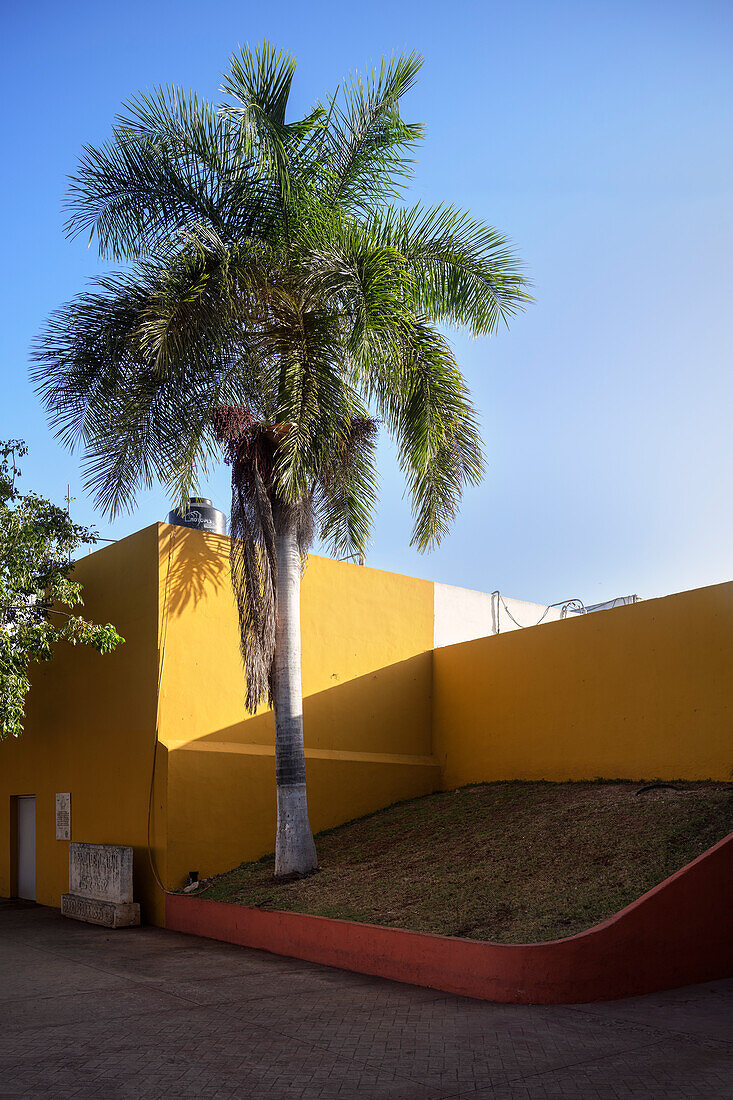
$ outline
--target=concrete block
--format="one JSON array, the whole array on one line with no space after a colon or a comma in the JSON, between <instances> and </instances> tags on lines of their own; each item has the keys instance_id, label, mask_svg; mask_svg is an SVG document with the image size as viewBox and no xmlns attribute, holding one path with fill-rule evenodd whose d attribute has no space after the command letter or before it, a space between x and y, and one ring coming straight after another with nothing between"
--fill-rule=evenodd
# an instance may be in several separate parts
<instances>
[{"instance_id":1,"label":"concrete block","mask_svg":"<svg viewBox=\"0 0 733 1100\"><path fill-rule=\"evenodd\" d=\"M72 842L69 851L69 892L62 895L61 915L111 928L127 927L140 924L140 906L133 902L133 884L132 879L133 847Z\"/></svg>"},{"instance_id":2,"label":"concrete block","mask_svg":"<svg viewBox=\"0 0 733 1100\"><path fill-rule=\"evenodd\" d=\"M61 912L64 916L112 928L135 926L140 924L140 908L138 903L129 902L119 903L98 900L71 893L62 894Z\"/></svg>"},{"instance_id":3,"label":"concrete block","mask_svg":"<svg viewBox=\"0 0 733 1100\"><path fill-rule=\"evenodd\" d=\"M118 904L133 903L132 869L133 865L133 850L130 846L111 845L71 842L69 852L69 893L90 899Z\"/></svg>"}]
</instances>

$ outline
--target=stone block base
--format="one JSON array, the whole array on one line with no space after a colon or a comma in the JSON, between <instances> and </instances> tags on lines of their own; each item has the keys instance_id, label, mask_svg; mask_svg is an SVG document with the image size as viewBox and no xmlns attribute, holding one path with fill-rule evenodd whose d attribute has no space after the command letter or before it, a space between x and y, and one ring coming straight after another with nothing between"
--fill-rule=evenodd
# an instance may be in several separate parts
<instances>
[{"instance_id":1,"label":"stone block base","mask_svg":"<svg viewBox=\"0 0 733 1100\"><path fill-rule=\"evenodd\" d=\"M134 902L118 903L87 898L76 894L68 893L61 896L61 915L111 928L135 926L140 924L140 909L139 904Z\"/></svg>"}]
</instances>

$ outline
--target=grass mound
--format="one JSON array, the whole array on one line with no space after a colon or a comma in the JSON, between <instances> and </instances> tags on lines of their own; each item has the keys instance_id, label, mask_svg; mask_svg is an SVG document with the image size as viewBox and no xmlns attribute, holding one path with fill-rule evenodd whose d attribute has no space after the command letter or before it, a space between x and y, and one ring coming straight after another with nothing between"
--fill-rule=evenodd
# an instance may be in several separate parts
<instances>
[{"instance_id":1,"label":"grass mound","mask_svg":"<svg viewBox=\"0 0 733 1100\"><path fill-rule=\"evenodd\" d=\"M421 931L509 943L535 942L575 934L612 915L696 857L733 830L733 787L727 784L678 782L671 787L625 782L498 782L469 787L404 802L321 834L316 838L321 871L307 879L280 885L273 880L274 857L270 856L217 877L206 895L209 899L360 921Z\"/></svg>"}]
</instances>

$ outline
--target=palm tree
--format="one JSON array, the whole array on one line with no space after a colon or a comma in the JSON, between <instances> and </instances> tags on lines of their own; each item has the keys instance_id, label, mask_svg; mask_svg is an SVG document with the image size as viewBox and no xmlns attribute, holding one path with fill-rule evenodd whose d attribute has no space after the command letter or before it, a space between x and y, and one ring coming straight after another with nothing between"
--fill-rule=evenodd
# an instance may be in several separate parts
<instances>
[{"instance_id":1,"label":"palm tree","mask_svg":"<svg viewBox=\"0 0 733 1100\"><path fill-rule=\"evenodd\" d=\"M402 120L399 101L413 85L422 60L415 55L397 57L364 78L354 77L297 122L286 118L295 60L267 45L232 56L219 106L173 87L134 97L126 103L108 143L85 147L69 193L68 235L96 236L101 257L123 264L51 316L34 350L34 381L59 436L70 448L82 447L87 484L105 514L133 507L137 490L160 480L178 502L194 491L223 451L232 468L231 565L239 612L248 711L268 701L275 713L277 799L276 876L304 875L318 866L307 810L303 740L299 608L301 571L314 530L337 555L364 554L376 501L376 427L379 420L393 436L413 504L413 544L427 550L446 534L466 483L477 484L482 472L481 439L470 398L441 324L460 325L476 336L492 333L529 299L517 259L501 234L453 206L406 206L400 199L423 128Z\"/></svg>"}]
</instances>

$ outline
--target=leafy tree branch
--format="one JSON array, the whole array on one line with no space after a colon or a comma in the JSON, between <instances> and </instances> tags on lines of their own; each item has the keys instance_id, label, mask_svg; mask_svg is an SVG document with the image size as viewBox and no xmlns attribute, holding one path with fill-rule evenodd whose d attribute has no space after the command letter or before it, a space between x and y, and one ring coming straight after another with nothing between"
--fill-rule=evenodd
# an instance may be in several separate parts
<instances>
[{"instance_id":1,"label":"leafy tree branch","mask_svg":"<svg viewBox=\"0 0 733 1100\"><path fill-rule=\"evenodd\" d=\"M28 451L22 440L0 441L0 739L20 736L23 730L26 697L30 688L29 667L31 663L52 660L57 643L90 646L103 654L115 649L123 640L111 624L97 625L72 612L83 604L81 584L72 579L73 569L72 555L79 547L96 542L97 534L89 528L73 523L66 511L33 492L22 493L18 487L19 461Z\"/></svg>"}]
</instances>

